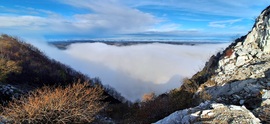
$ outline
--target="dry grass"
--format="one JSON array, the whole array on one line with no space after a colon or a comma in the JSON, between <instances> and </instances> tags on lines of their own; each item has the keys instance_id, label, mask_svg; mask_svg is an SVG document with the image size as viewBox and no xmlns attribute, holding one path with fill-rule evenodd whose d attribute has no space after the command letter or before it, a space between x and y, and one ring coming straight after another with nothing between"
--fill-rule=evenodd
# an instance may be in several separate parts
<instances>
[{"instance_id":1,"label":"dry grass","mask_svg":"<svg viewBox=\"0 0 270 124\"><path fill-rule=\"evenodd\" d=\"M211 100L212 98L212 96L208 93L205 91L204 91L200 93L199 96L202 100L206 101L207 100Z\"/></svg>"},{"instance_id":2,"label":"dry grass","mask_svg":"<svg viewBox=\"0 0 270 124\"><path fill-rule=\"evenodd\" d=\"M199 85L193 82L191 82L193 81L187 78L184 78L183 81L183 83L181 87L182 88L187 91L190 92L195 93L197 90L199 86Z\"/></svg>"},{"instance_id":3,"label":"dry grass","mask_svg":"<svg viewBox=\"0 0 270 124\"><path fill-rule=\"evenodd\" d=\"M58 87L56 88L44 87L35 91L31 93L26 97L22 97L19 99L9 103L8 106L3 108L1 115L5 117L12 123L57 123L61 124L68 123L87 123L91 122L95 119L95 115L104 108L106 104L99 101L104 100L103 93L103 89L98 86L90 88L89 83L85 82L86 83L80 83L79 82L66 87L67 88Z\"/></svg>"}]
</instances>

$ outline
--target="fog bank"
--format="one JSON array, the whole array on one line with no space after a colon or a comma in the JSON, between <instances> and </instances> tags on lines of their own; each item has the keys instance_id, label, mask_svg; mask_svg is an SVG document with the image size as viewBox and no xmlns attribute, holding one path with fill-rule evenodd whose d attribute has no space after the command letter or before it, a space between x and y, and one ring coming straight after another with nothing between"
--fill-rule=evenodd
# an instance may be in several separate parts
<instances>
[{"instance_id":1,"label":"fog bank","mask_svg":"<svg viewBox=\"0 0 270 124\"><path fill-rule=\"evenodd\" d=\"M208 44L191 46L183 45L177 45L161 44L157 43L151 44L137 45L121 47L113 46L102 43L78 43L72 44L63 53L67 56L62 56L61 61L82 72L92 77L99 77L104 85L109 85L114 88L129 100L133 101L141 98L144 93L154 92L157 94L163 93L170 90L181 86L181 80L185 77L190 77L202 68L211 55L212 55L229 45L227 44ZM71 61L69 62L65 59L63 57L68 57Z\"/></svg>"}]
</instances>

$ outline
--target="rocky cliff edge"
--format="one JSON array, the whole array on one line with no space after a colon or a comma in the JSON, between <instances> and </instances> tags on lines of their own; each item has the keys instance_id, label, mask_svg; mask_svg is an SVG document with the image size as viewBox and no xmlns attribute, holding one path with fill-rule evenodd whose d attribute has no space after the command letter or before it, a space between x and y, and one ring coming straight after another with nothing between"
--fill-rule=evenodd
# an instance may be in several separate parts
<instances>
[{"instance_id":1,"label":"rocky cliff edge","mask_svg":"<svg viewBox=\"0 0 270 124\"><path fill-rule=\"evenodd\" d=\"M186 123L184 124L193 123L270 123L270 117L268 116L270 113L270 6L263 10L262 12L256 20L252 30L246 35L236 40L222 52L212 57L206 65L204 72L206 69L207 80L202 82L197 83L199 85L193 98L201 98L197 96L206 95L208 101L202 100L202 103L196 107L178 111L159 121L156 123Z\"/></svg>"}]
</instances>

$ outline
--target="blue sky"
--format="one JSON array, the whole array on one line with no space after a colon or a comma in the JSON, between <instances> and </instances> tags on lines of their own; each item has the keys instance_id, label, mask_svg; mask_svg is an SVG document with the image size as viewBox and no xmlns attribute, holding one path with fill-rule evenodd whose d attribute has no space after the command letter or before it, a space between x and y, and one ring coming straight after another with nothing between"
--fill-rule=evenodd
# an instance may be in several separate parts
<instances>
[{"instance_id":1,"label":"blue sky","mask_svg":"<svg viewBox=\"0 0 270 124\"><path fill-rule=\"evenodd\" d=\"M188 39L223 40L231 40L237 36L246 34L252 27L255 19L260 13L260 12L270 4L269 0L194 0L119 0L0 0L0 33L5 33L24 38L30 38L41 37L48 41L53 40L84 39L133 39L138 40L147 39L166 39L171 40L180 39L184 40Z\"/></svg>"}]
</instances>

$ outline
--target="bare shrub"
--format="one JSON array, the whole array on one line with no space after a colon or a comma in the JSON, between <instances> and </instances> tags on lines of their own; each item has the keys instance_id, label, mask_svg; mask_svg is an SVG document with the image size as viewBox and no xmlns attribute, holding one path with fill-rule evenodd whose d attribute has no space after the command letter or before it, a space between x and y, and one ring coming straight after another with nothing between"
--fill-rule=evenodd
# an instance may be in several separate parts
<instances>
[{"instance_id":1,"label":"bare shrub","mask_svg":"<svg viewBox=\"0 0 270 124\"><path fill-rule=\"evenodd\" d=\"M192 82L193 81L187 78L184 78L183 81L183 83L181 87L182 88L186 91L195 93L196 92L198 87L199 87L196 83Z\"/></svg>"},{"instance_id":2,"label":"bare shrub","mask_svg":"<svg viewBox=\"0 0 270 124\"><path fill-rule=\"evenodd\" d=\"M45 87L32 92L26 97L22 97L9 103L8 106L3 108L1 115L5 117L12 123L71 123L87 123L91 122L95 119L95 115L103 109L107 104L100 101L104 99L103 95L103 90L100 86L90 87L88 82L80 83L79 82L68 86L65 88L59 87L55 88Z\"/></svg>"}]
</instances>

